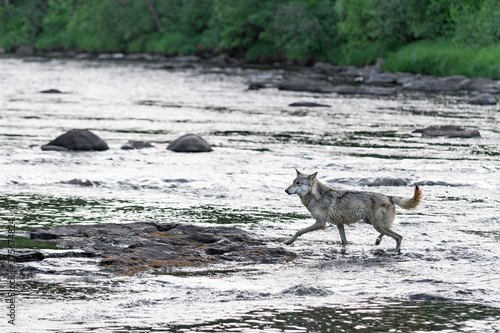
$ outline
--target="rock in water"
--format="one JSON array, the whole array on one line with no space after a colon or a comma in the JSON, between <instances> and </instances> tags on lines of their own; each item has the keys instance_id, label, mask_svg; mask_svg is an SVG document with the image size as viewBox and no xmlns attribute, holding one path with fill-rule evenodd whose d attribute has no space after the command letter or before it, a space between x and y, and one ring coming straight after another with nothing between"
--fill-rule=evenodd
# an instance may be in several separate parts
<instances>
[{"instance_id":1,"label":"rock in water","mask_svg":"<svg viewBox=\"0 0 500 333\"><path fill-rule=\"evenodd\" d=\"M496 105L497 103L497 101L494 96L489 93L483 93L468 101L468 104L475 105Z\"/></svg>"},{"instance_id":2,"label":"rock in water","mask_svg":"<svg viewBox=\"0 0 500 333\"><path fill-rule=\"evenodd\" d=\"M186 134L178 138L168 145L167 149L177 152L190 152L194 153L201 152L209 152L213 150L209 144L205 140L199 136L195 134Z\"/></svg>"},{"instance_id":3,"label":"rock in water","mask_svg":"<svg viewBox=\"0 0 500 333\"><path fill-rule=\"evenodd\" d=\"M76 250L80 249L86 253L95 253L100 259L100 267L121 274L133 274L146 271L155 272L165 272L177 268L206 266L210 264L217 264L238 262L242 263L263 264L276 263L293 260L297 255L281 247L276 247L248 232L234 227L208 227L177 223L163 223L137 222L135 223L103 223L91 225L73 225L37 228L30 231L30 239L42 242L47 240L57 242L59 247ZM26 261L44 260L36 257L21 258Z\"/></svg>"},{"instance_id":4,"label":"rock in water","mask_svg":"<svg viewBox=\"0 0 500 333\"><path fill-rule=\"evenodd\" d=\"M296 102L289 104L289 106L294 107L331 107L330 105L304 101L298 101L300 102Z\"/></svg>"},{"instance_id":5,"label":"rock in water","mask_svg":"<svg viewBox=\"0 0 500 333\"><path fill-rule=\"evenodd\" d=\"M433 126L423 129L419 129L412 132L415 133L422 133L422 137L439 137L460 138L470 138L481 137L481 136L478 130L467 130L458 126L454 126L450 125L451 126Z\"/></svg>"},{"instance_id":6,"label":"rock in water","mask_svg":"<svg viewBox=\"0 0 500 333\"><path fill-rule=\"evenodd\" d=\"M40 91L40 93L49 94L62 94L62 92L60 90L56 89L50 89L46 90Z\"/></svg>"},{"instance_id":7,"label":"rock in water","mask_svg":"<svg viewBox=\"0 0 500 333\"><path fill-rule=\"evenodd\" d=\"M42 146L42 150L52 150L63 151L67 150L80 151L90 151L92 150L101 151L109 149L109 148L106 142L96 135L88 130L84 129L73 129L59 136L55 139L50 142L46 145Z\"/></svg>"},{"instance_id":8,"label":"rock in water","mask_svg":"<svg viewBox=\"0 0 500 333\"><path fill-rule=\"evenodd\" d=\"M136 141L130 140L132 141L129 141L121 147L121 149L126 150L141 149L145 148L149 148L154 147L153 145L148 142L140 141Z\"/></svg>"},{"instance_id":9,"label":"rock in water","mask_svg":"<svg viewBox=\"0 0 500 333\"><path fill-rule=\"evenodd\" d=\"M285 80L278 85L278 90L292 91L307 92L326 93L330 93L334 91L334 88L332 84L326 81L319 80L305 79L293 79L289 80Z\"/></svg>"}]
</instances>

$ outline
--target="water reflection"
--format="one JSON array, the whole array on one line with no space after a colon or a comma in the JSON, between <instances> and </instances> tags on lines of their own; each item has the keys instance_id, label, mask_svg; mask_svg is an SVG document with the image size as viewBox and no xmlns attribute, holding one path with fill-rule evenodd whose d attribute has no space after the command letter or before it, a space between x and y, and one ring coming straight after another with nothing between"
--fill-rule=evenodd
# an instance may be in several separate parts
<instances>
[{"instance_id":1,"label":"water reflection","mask_svg":"<svg viewBox=\"0 0 500 333\"><path fill-rule=\"evenodd\" d=\"M212 321L193 325L168 325L164 327L150 328L142 327L120 327L110 328L111 332L124 332L129 329L138 332L224 332L358 332L364 333L381 332L497 332L500 328L500 310L482 305L442 302L420 302L389 300L379 300L368 303L360 304L349 304L342 306L332 306L305 308L295 310L265 309L258 309L244 314L237 318Z\"/></svg>"}]
</instances>

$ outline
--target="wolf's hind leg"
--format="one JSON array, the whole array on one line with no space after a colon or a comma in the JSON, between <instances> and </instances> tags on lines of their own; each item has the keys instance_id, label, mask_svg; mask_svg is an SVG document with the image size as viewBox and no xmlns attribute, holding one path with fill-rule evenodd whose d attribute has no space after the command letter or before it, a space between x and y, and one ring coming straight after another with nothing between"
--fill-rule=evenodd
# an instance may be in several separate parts
<instances>
[{"instance_id":1,"label":"wolf's hind leg","mask_svg":"<svg viewBox=\"0 0 500 333\"><path fill-rule=\"evenodd\" d=\"M381 242L384 235L382 232L377 238L375 242L375 245L379 245Z\"/></svg>"},{"instance_id":2,"label":"wolf's hind leg","mask_svg":"<svg viewBox=\"0 0 500 333\"><path fill-rule=\"evenodd\" d=\"M395 232L389 229L387 230L380 230L381 234L389 236L393 238L396 242L396 249L395 247L396 252L400 252L401 245L403 237ZM379 236L379 239L381 239L381 236Z\"/></svg>"}]
</instances>

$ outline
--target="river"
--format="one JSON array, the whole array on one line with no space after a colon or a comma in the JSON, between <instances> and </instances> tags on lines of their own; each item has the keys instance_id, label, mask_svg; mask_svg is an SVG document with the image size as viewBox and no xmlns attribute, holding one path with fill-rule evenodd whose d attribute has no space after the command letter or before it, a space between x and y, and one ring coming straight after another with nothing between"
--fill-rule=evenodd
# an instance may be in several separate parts
<instances>
[{"instance_id":1,"label":"river","mask_svg":"<svg viewBox=\"0 0 500 333\"><path fill-rule=\"evenodd\" d=\"M48 259L34 265L50 265L55 273L17 280L16 325L9 325L5 303L0 311L1 332L223 332L355 332L500 332L500 175L500 106L468 106L468 95L403 92L391 97L374 97L282 91L272 87L248 91L250 82L266 82L271 86L287 75L287 69L265 68L217 67L197 64L160 69L142 62L57 59L41 63L0 57L0 233L6 238L8 221L13 220L20 236L33 227L85 223L154 221L236 226L298 253L295 261L266 265L224 265L174 270L164 275L111 276L99 273L92 258L68 259L64 265ZM295 176L295 168L307 173L318 172L318 179L335 188L376 191L391 195L412 196L414 183L422 183L423 203L414 211L399 210L394 230L404 236L401 255L393 253L394 241L386 237L378 247L373 244L378 234L367 224L347 226L348 252L341 253L339 232L333 227L304 235L289 247L282 242L312 221L299 199L284 192ZM88 128L106 141L111 149L101 152L66 152L42 151L39 147L72 128ZM423 138L413 130L433 125L457 125L480 130L481 139ZM185 133L198 133L212 145L214 152L195 154L176 153L166 149L167 144ZM136 151L119 149L128 140L150 141L155 147ZM403 180L403 186L370 186L378 179ZM331 105L317 108L287 106L301 100ZM39 91L56 88L63 94L43 94ZM87 270L85 279L73 272Z\"/></svg>"}]
</instances>

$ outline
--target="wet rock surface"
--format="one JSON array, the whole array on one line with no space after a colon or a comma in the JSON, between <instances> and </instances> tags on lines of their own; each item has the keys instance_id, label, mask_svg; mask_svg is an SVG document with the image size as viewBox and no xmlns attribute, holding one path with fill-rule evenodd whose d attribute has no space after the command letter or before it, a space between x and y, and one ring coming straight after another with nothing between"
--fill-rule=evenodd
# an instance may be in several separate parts
<instances>
[{"instance_id":1,"label":"wet rock surface","mask_svg":"<svg viewBox=\"0 0 500 333\"><path fill-rule=\"evenodd\" d=\"M121 147L122 150L130 150L139 149L150 148L154 147L151 143L142 141L137 141L131 140L129 141L123 145Z\"/></svg>"},{"instance_id":2,"label":"wet rock surface","mask_svg":"<svg viewBox=\"0 0 500 333\"><path fill-rule=\"evenodd\" d=\"M344 184L352 186L382 187L414 186L416 185L421 186L433 186L456 187L462 187L467 185L455 183L450 183L442 181L431 181L427 180L421 181L413 181L409 179L403 178L392 178L386 177L382 178L378 178L336 178L329 181L328 180L328 184L335 186L339 184Z\"/></svg>"},{"instance_id":3,"label":"wet rock surface","mask_svg":"<svg viewBox=\"0 0 500 333\"><path fill-rule=\"evenodd\" d=\"M439 137L460 138L476 138L481 136L478 130L468 130L458 126L454 126L450 125L451 126L432 126L427 128L415 130L413 133L421 133L423 137Z\"/></svg>"},{"instance_id":4,"label":"wet rock surface","mask_svg":"<svg viewBox=\"0 0 500 333\"><path fill-rule=\"evenodd\" d=\"M416 91L430 93L454 93L474 91L484 93L496 94L500 93L500 81L487 78L470 78L460 75L443 77L409 73L398 73L382 72L379 64L361 67L347 66L336 66L326 63L319 62L310 68L306 66L294 74L290 74L276 85L278 89L283 90L322 93L335 93L347 95L355 94L360 95L391 96L401 91Z\"/></svg>"},{"instance_id":5,"label":"wet rock surface","mask_svg":"<svg viewBox=\"0 0 500 333\"><path fill-rule=\"evenodd\" d=\"M496 105L497 103L497 101L495 97L489 93L484 93L475 97L468 101L468 104L475 105Z\"/></svg>"},{"instance_id":6,"label":"wet rock surface","mask_svg":"<svg viewBox=\"0 0 500 333\"><path fill-rule=\"evenodd\" d=\"M100 268L119 274L132 274L143 271L158 272L168 271L178 267L198 267L210 264L229 262L254 263L277 263L292 260L296 254L280 247L271 247L266 242L243 230L232 227L204 227L187 224L171 223L138 223L120 224L106 223L92 225L59 226L48 228L39 228L32 230L29 234L31 239L42 241L47 240L56 241L59 247L69 249L78 254L85 257L98 257ZM42 251L34 250L20 253L16 261L40 261L47 257Z\"/></svg>"},{"instance_id":7,"label":"wet rock surface","mask_svg":"<svg viewBox=\"0 0 500 333\"><path fill-rule=\"evenodd\" d=\"M47 94L62 94L62 92L60 90L56 89L46 89L48 90L44 90L40 91L40 93Z\"/></svg>"},{"instance_id":8,"label":"wet rock surface","mask_svg":"<svg viewBox=\"0 0 500 333\"><path fill-rule=\"evenodd\" d=\"M198 135L194 134L186 134L178 138L168 145L167 149L177 152L189 152L193 153L202 152L209 152L213 150L209 143L202 138Z\"/></svg>"},{"instance_id":9,"label":"wet rock surface","mask_svg":"<svg viewBox=\"0 0 500 333\"><path fill-rule=\"evenodd\" d=\"M331 107L331 105L323 104L312 102L302 101L298 101L300 102L295 102L288 105L291 107Z\"/></svg>"},{"instance_id":10,"label":"wet rock surface","mask_svg":"<svg viewBox=\"0 0 500 333\"><path fill-rule=\"evenodd\" d=\"M282 82L278 85L278 90L291 91L312 92L319 93L331 93L335 91L335 89L333 85L327 81L310 79L308 78L290 78L292 79L287 79Z\"/></svg>"},{"instance_id":11,"label":"wet rock surface","mask_svg":"<svg viewBox=\"0 0 500 333\"><path fill-rule=\"evenodd\" d=\"M109 148L106 142L98 136L90 131L85 129L74 129L70 130L51 141L48 144L41 147L42 150L69 151L89 151L93 150L98 151L103 151L109 149Z\"/></svg>"}]
</instances>

